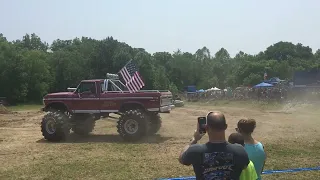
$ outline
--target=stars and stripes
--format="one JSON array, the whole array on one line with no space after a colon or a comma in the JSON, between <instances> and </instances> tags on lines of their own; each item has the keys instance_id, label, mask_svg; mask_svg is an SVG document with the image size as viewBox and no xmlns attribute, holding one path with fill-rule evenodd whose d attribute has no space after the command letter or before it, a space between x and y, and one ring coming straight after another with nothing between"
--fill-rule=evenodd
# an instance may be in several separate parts
<instances>
[{"instance_id":1,"label":"stars and stripes","mask_svg":"<svg viewBox=\"0 0 320 180\"><path fill-rule=\"evenodd\" d=\"M131 60L118 72L119 76L121 76L124 83L130 92L130 93L139 91L145 84L144 83L138 71L138 69L134 62Z\"/></svg>"}]
</instances>

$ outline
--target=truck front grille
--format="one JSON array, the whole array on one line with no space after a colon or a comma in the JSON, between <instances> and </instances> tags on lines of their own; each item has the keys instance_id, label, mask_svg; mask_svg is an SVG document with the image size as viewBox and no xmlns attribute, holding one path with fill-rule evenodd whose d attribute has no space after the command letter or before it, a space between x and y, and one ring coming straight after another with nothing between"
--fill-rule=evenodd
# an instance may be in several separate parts
<instances>
[{"instance_id":1,"label":"truck front grille","mask_svg":"<svg viewBox=\"0 0 320 180\"><path fill-rule=\"evenodd\" d=\"M172 103L172 97L165 97L161 98L161 99L160 103L161 101L161 106L171 105Z\"/></svg>"}]
</instances>

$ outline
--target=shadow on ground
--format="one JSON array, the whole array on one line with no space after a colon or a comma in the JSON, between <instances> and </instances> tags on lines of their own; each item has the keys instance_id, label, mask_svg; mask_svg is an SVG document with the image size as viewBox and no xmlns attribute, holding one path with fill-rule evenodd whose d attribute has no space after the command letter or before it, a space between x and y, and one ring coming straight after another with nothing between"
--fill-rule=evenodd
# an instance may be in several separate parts
<instances>
[{"instance_id":1,"label":"shadow on ground","mask_svg":"<svg viewBox=\"0 0 320 180\"><path fill-rule=\"evenodd\" d=\"M128 142L123 140L119 135L113 134L105 134L101 135L97 134L91 134L86 136L82 136L72 133L71 133L65 141L58 142L61 143L86 143L90 142L97 143L118 143L129 144L127 143L134 144L149 144L162 143L172 138L170 137L164 137L158 134L157 134L150 136L145 137L140 140L136 142ZM50 142L44 139L41 139L35 142L40 143L56 143L54 142Z\"/></svg>"}]
</instances>

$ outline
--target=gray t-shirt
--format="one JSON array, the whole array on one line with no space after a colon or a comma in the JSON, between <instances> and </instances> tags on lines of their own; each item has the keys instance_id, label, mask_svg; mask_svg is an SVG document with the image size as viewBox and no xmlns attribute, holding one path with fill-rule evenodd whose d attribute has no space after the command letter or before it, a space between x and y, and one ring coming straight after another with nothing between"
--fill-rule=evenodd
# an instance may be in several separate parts
<instances>
[{"instance_id":1,"label":"gray t-shirt","mask_svg":"<svg viewBox=\"0 0 320 180\"><path fill-rule=\"evenodd\" d=\"M193 165L193 167L197 180L238 180L243 169L246 168L249 163L249 159L244 147L238 144L231 144L227 142L221 143L211 143L209 142L205 144L199 144L191 145L188 149L182 156L182 163L186 165Z\"/></svg>"}]
</instances>

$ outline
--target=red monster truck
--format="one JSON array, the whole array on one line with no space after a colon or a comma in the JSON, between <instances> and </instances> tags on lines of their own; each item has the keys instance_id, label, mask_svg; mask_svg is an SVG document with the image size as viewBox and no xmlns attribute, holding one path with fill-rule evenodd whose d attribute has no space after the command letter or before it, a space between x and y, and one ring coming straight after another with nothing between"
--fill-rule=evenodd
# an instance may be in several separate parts
<instances>
[{"instance_id":1,"label":"red monster truck","mask_svg":"<svg viewBox=\"0 0 320 180\"><path fill-rule=\"evenodd\" d=\"M68 88L69 92L63 92L47 94L43 99L45 107L41 109L48 113L42 118L41 127L42 135L49 141L60 141L66 138L72 129L75 134L87 135L94 129L95 121L103 117L109 116L109 113L115 113L120 115L117 125L117 131L124 140L131 141L139 140L143 136L156 133L161 128L161 119L158 113L169 112L174 106L172 100L172 93L169 91L149 90L141 91L134 93L130 93L122 82L118 79L117 75L111 74L107 75L113 77L108 79L85 80L81 81L77 88Z\"/></svg>"}]
</instances>

